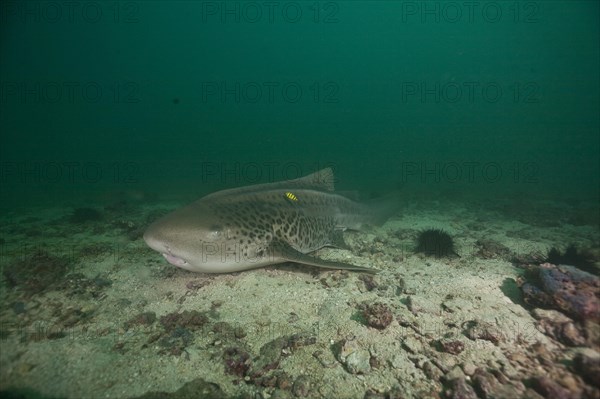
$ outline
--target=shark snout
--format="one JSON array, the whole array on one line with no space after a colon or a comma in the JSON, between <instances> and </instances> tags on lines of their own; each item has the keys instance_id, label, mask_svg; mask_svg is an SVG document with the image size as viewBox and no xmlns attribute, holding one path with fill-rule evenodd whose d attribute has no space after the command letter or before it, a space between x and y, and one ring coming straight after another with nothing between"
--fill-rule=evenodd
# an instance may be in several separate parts
<instances>
[{"instance_id":1,"label":"shark snout","mask_svg":"<svg viewBox=\"0 0 600 399\"><path fill-rule=\"evenodd\" d=\"M165 239L160 237L160 235L152 226L144 233L143 238L147 245L154 250L162 254L165 259L170 263L176 266L185 268L189 264L186 260L174 253L173 249Z\"/></svg>"},{"instance_id":2,"label":"shark snout","mask_svg":"<svg viewBox=\"0 0 600 399\"><path fill-rule=\"evenodd\" d=\"M157 238L149 228L145 233L144 232L143 238L147 245L154 250L162 253L167 251L169 249L168 248L166 244L163 240Z\"/></svg>"}]
</instances>

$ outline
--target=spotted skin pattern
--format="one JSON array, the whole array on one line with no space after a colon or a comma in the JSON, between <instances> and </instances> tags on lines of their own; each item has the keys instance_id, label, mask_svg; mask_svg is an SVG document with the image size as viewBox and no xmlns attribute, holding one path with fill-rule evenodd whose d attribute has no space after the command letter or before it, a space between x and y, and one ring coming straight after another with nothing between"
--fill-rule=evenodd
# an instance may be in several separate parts
<instances>
[{"instance_id":1,"label":"spotted skin pattern","mask_svg":"<svg viewBox=\"0 0 600 399\"><path fill-rule=\"evenodd\" d=\"M356 225L360 218L352 215L369 213L367 208L338 195L309 190L297 190L293 192L298 201L288 201L286 190L274 190L267 192L247 194L242 197L229 197L216 199L208 205L211 211L222 221L222 225L214 227L225 231L230 239L237 244L245 257L253 255L248 249L257 245L264 249L275 239L288 243L293 248L303 253L311 252L331 244L332 231L360 227ZM351 221L350 225L345 225L344 220Z\"/></svg>"}]
</instances>

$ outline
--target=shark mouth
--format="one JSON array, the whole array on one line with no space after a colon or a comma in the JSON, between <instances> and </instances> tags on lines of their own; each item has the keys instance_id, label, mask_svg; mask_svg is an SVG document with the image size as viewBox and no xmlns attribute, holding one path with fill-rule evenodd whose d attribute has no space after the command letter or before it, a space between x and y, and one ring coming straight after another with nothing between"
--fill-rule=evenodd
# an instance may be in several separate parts
<instances>
[{"instance_id":1,"label":"shark mouth","mask_svg":"<svg viewBox=\"0 0 600 399\"><path fill-rule=\"evenodd\" d=\"M175 266L181 267L185 267L189 264L183 259L173 255L166 253L162 253L163 257L171 264Z\"/></svg>"}]
</instances>

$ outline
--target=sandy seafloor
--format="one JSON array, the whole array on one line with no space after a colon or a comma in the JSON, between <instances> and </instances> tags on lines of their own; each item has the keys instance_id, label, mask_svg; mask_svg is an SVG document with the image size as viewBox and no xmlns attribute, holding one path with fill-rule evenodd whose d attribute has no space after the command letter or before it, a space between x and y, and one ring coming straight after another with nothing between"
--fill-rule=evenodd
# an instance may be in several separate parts
<instances>
[{"instance_id":1,"label":"sandy seafloor","mask_svg":"<svg viewBox=\"0 0 600 399\"><path fill-rule=\"evenodd\" d=\"M360 273L328 270L289 264L231 274L205 275L175 269L140 239L145 226L159 215L183 205L178 202L122 202L111 204L78 204L100 210L100 220L73 220L74 205L5 213L0 223L3 274L13 276L10 284L5 277L1 291L0 390L23 393L29 398L35 391L44 397L99 398L169 397L147 392L174 392L190 383L171 397L324 398L374 398L479 397L486 398L600 397L598 387L587 383L573 366L573 359L582 351L598 350L597 336L588 338L585 344L566 345L540 328L540 312L524 304L517 284L524 271L514 260L535 258L553 246L564 248L569 242L590 250L598 260L599 230L597 204L542 201L513 203L499 200L495 203L474 201L411 201L383 226L360 232L346 232L344 237L353 250L323 249L316 256L382 269L371 279ZM414 253L414 240L419 230L431 227L442 228L453 235L459 257L437 259ZM368 322L365 309L378 309L383 325ZM42 276L18 275L29 267ZM540 382L542 375L551 378L550 389ZM597 324L590 323L587 335L597 332ZM550 313L555 320L568 316ZM55 270L43 270L45 261Z\"/></svg>"}]
</instances>

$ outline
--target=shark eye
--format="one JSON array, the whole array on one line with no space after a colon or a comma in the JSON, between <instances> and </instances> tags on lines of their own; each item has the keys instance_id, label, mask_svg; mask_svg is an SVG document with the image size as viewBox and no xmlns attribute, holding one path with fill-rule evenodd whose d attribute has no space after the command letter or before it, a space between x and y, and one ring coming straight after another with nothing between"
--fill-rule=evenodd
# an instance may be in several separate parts
<instances>
[{"instance_id":1,"label":"shark eye","mask_svg":"<svg viewBox=\"0 0 600 399\"><path fill-rule=\"evenodd\" d=\"M220 237L222 232L222 226L218 225L211 225L209 229L210 233L210 235L216 238L216 237Z\"/></svg>"}]
</instances>

